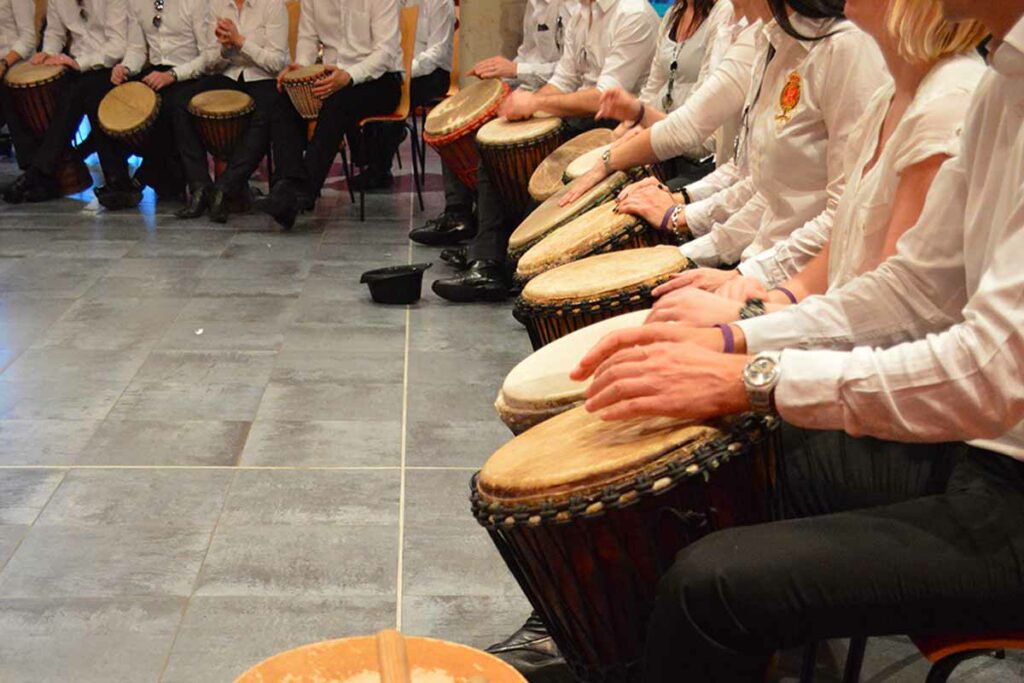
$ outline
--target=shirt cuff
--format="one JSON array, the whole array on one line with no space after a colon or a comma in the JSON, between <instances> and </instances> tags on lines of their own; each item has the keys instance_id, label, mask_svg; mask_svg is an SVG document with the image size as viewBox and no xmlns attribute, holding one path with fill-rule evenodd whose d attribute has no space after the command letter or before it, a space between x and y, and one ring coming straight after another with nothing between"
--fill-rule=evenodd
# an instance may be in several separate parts
<instances>
[{"instance_id":1,"label":"shirt cuff","mask_svg":"<svg viewBox=\"0 0 1024 683\"><path fill-rule=\"evenodd\" d=\"M599 77L595 87L599 92L604 92L607 90L614 88L618 88L629 93L630 89L624 87L612 76L604 74Z\"/></svg>"},{"instance_id":2,"label":"shirt cuff","mask_svg":"<svg viewBox=\"0 0 1024 683\"><path fill-rule=\"evenodd\" d=\"M780 269L764 262L758 257L746 260L739 264L738 269L742 276L753 278L758 280L767 287L772 287L776 284L787 279L777 277L782 274Z\"/></svg>"},{"instance_id":3,"label":"shirt cuff","mask_svg":"<svg viewBox=\"0 0 1024 683\"><path fill-rule=\"evenodd\" d=\"M841 385L843 369L848 356L846 352L832 351L785 350L781 356L781 377L775 391L775 402L780 415L785 421L804 428L823 430L836 430L844 428L843 413L839 389Z\"/></svg>"},{"instance_id":4,"label":"shirt cuff","mask_svg":"<svg viewBox=\"0 0 1024 683\"><path fill-rule=\"evenodd\" d=\"M363 83L367 78L367 71L359 63L347 70L351 78L352 85Z\"/></svg>"},{"instance_id":5,"label":"shirt cuff","mask_svg":"<svg viewBox=\"0 0 1024 683\"><path fill-rule=\"evenodd\" d=\"M705 199L686 205L685 210L685 215L688 228L693 235L698 237L703 236L709 233L714 224L711 214L711 204L709 199Z\"/></svg>"},{"instance_id":6,"label":"shirt cuff","mask_svg":"<svg viewBox=\"0 0 1024 683\"><path fill-rule=\"evenodd\" d=\"M680 252L686 257L692 260L700 266L712 267L718 265L719 261L717 247L711 237L711 235L706 235L697 239L691 241L679 247Z\"/></svg>"},{"instance_id":7,"label":"shirt cuff","mask_svg":"<svg viewBox=\"0 0 1024 683\"><path fill-rule=\"evenodd\" d=\"M240 54L244 55L256 62L257 52L260 49L254 45L252 40L246 39L243 43L242 47L239 50Z\"/></svg>"},{"instance_id":8,"label":"shirt cuff","mask_svg":"<svg viewBox=\"0 0 1024 683\"><path fill-rule=\"evenodd\" d=\"M532 64L523 62L514 62L517 68L516 78L532 76L536 74L536 70Z\"/></svg>"}]
</instances>

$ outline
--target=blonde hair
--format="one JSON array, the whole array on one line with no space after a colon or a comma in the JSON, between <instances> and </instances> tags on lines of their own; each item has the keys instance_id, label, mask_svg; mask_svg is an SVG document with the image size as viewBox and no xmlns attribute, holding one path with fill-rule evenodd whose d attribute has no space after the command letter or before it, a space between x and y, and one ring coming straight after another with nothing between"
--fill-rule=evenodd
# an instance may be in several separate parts
<instances>
[{"instance_id":1,"label":"blonde hair","mask_svg":"<svg viewBox=\"0 0 1024 683\"><path fill-rule=\"evenodd\" d=\"M976 48L989 33L981 23L974 20L956 23L949 22L944 17L939 0L891 0L888 13L887 28L896 39L901 56L911 61L932 62L949 55L965 53Z\"/></svg>"}]
</instances>

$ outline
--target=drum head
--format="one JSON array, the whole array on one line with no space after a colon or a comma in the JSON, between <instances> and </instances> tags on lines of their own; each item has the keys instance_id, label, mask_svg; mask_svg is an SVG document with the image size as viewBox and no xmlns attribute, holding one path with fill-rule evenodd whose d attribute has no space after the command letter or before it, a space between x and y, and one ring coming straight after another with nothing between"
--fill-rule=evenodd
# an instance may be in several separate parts
<instances>
[{"instance_id":1,"label":"drum head","mask_svg":"<svg viewBox=\"0 0 1024 683\"><path fill-rule=\"evenodd\" d=\"M464 88L457 94L445 100L432 110L425 121L424 132L435 137L449 134L466 127L486 114L503 96L506 86L500 79L489 79L476 82Z\"/></svg>"},{"instance_id":2,"label":"drum head","mask_svg":"<svg viewBox=\"0 0 1024 683\"><path fill-rule=\"evenodd\" d=\"M541 410L570 405L582 401L590 380L579 382L570 379L569 373L590 350L605 336L615 331L642 325L650 313L649 309L614 317L580 329L545 346L522 361L508 374L501 388L501 398L510 409Z\"/></svg>"},{"instance_id":3,"label":"drum head","mask_svg":"<svg viewBox=\"0 0 1024 683\"><path fill-rule=\"evenodd\" d=\"M195 115L222 118L245 114L254 108L254 101L248 94L234 90L225 89L208 91L196 95L189 101L189 111Z\"/></svg>"},{"instance_id":4,"label":"drum head","mask_svg":"<svg viewBox=\"0 0 1024 683\"><path fill-rule=\"evenodd\" d=\"M666 418L653 418L609 423L581 406L543 422L512 440L489 458L478 477L478 491L486 502L513 506L562 500L574 496L584 496L614 484L631 482L642 473L670 461L688 458L699 446L724 435L718 428Z\"/></svg>"},{"instance_id":5,"label":"drum head","mask_svg":"<svg viewBox=\"0 0 1024 683\"><path fill-rule=\"evenodd\" d=\"M285 83L291 83L304 82L314 80L320 76L326 69L321 65L312 65L310 66L304 66L289 72L281 79Z\"/></svg>"},{"instance_id":6,"label":"drum head","mask_svg":"<svg viewBox=\"0 0 1024 683\"><path fill-rule=\"evenodd\" d=\"M581 155L566 166L565 176L570 180L574 180L585 174L593 168L601 159L602 154L612 145L607 144L602 146L595 148Z\"/></svg>"},{"instance_id":7,"label":"drum head","mask_svg":"<svg viewBox=\"0 0 1024 683\"><path fill-rule=\"evenodd\" d=\"M602 197L610 197L616 189L623 186L627 181L627 176L619 172L610 176L589 191L575 202L565 207L559 206L559 202L572 185L566 186L554 194L530 214L511 235L509 241L509 250L514 252L522 249L548 233L553 229L567 222L592 205Z\"/></svg>"},{"instance_id":8,"label":"drum head","mask_svg":"<svg viewBox=\"0 0 1024 683\"><path fill-rule=\"evenodd\" d=\"M543 202L563 187L563 177L569 164L583 154L600 146L610 144L613 139L613 132L605 128L597 128L581 134L566 142L545 159L535 171L530 181L529 188L530 194L535 200Z\"/></svg>"},{"instance_id":9,"label":"drum head","mask_svg":"<svg viewBox=\"0 0 1024 683\"><path fill-rule=\"evenodd\" d=\"M142 82L128 82L113 88L102 100L98 109L98 117L104 129L113 134L124 133L137 130L150 120L158 106L158 94Z\"/></svg>"},{"instance_id":10,"label":"drum head","mask_svg":"<svg viewBox=\"0 0 1024 683\"><path fill-rule=\"evenodd\" d=\"M370 683L380 681L377 640L373 635L316 643L290 650L270 658L255 666L236 679L235 683L261 683L287 681L291 683ZM481 677L491 683L525 683L525 679L510 666L493 656L469 647L445 641L419 637L404 637L411 683L433 683L437 681L449 681L453 683L465 683L475 677Z\"/></svg>"},{"instance_id":11,"label":"drum head","mask_svg":"<svg viewBox=\"0 0 1024 683\"><path fill-rule=\"evenodd\" d=\"M518 144L533 141L547 136L558 131L562 125L562 119L555 117L543 116L521 121L508 121L498 118L487 123L478 131L476 140L479 144L491 146L501 146Z\"/></svg>"},{"instance_id":12,"label":"drum head","mask_svg":"<svg viewBox=\"0 0 1024 683\"><path fill-rule=\"evenodd\" d=\"M563 265L543 273L530 281L522 290L522 300L531 303L551 303L590 300L636 288L648 283L658 282L684 269L688 262L677 247L669 246L654 247L621 251L597 255Z\"/></svg>"},{"instance_id":13,"label":"drum head","mask_svg":"<svg viewBox=\"0 0 1024 683\"><path fill-rule=\"evenodd\" d=\"M55 65L33 65L24 60L9 68L5 76L5 82L14 87L23 87L40 84L52 81L62 76L66 67Z\"/></svg>"},{"instance_id":14,"label":"drum head","mask_svg":"<svg viewBox=\"0 0 1024 683\"><path fill-rule=\"evenodd\" d=\"M523 255L517 265L517 276L523 279L529 279L560 265L568 263L593 252L595 247L609 241L612 237L640 224L640 220L633 215L615 213L616 203L608 202L587 212L552 231Z\"/></svg>"}]
</instances>

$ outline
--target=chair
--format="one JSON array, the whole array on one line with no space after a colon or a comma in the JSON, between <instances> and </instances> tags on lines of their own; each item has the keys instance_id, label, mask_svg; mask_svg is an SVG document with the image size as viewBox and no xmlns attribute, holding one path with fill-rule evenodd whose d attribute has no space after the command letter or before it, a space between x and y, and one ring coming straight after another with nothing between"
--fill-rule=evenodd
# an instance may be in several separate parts
<instances>
[{"instance_id":1,"label":"chair","mask_svg":"<svg viewBox=\"0 0 1024 683\"><path fill-rule=\"evenodd\" d=\"M445 96L434 100L424 105L418 106L412 116L412 136L415 143L415 148L419 155L419 161L421 169L425 169L426 143L424 137L425 122L430 111L444 100L459 93L460 87L458 80L459 72L459 44L460 22L460 8L456 2L455 13L455 25L453 35L453 55L449 89Z\"/></svg>"}]
</instances>

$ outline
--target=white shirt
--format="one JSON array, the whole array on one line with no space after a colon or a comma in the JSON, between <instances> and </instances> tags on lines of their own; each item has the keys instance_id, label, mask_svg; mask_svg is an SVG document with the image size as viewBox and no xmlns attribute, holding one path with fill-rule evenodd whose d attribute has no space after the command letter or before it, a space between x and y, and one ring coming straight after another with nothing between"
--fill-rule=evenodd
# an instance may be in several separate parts
<instances>
[{"instance_id":1,"label":"white shirt","mask_svg":"<svg viewBox=\"0 0 1024 683\"><path fill-rule=\"evenodd\" d=\"M896 254L877 269L822 297L814 297L778 313L740 323L752 352L789 347L833 349L837 350L784 350L776 401L783 418L799 426L817 429L842 429L852 434L909 442L972 440L973 444L1024 460L1024 375L1024 271L1019 260L1024 247L1024 19L994 52L992 62L975 95L964 131L961 154L944 165L933 184L919 222L898 242Z\"/></svg>"},{"instance_id":2,"label":"white shirt","mask_svg":"<svg viewBox=\"0 0 1024 683\"><path fill-rule=\"evenodd\" d=\"M11 51L16 52L21 59L27 59L36 51L37 37L35 25L35 14L34 3L29 0L0 0L0 50L4 56Z\"/></svg>"},{"instance_id":3,"label":"white shirt","mask_svg":"<svg viewBox=\"0 0 1024 683\"><path fill-rule=\"evenodd\" d=\"M161 15L160 27L154 26L155 8L154 0L129 0L132 17L129 33L128 50L123 63L133 73L140 72L148 59L151 65L172 67L179 80L187 80L201 75L211 60L209 37L211 35L209 5L206 0L168 0Z\"/></svg>"},{"instance_id":4,"label":"white shirt","mask_svg":"<svg viewBox=\"0 0 1024 683\"><path fill-rule=\"evenodd\" d=\"M660 18L647 0L592 0L581 4L580 10L572 17L566 33L566 43L564 52L549 83L565 94L593 88L603 91L612 87L619 87L628 92L638 94L646 80L654 54Z\"/></svg>"},{"instance_id":5,"label":"white shirt","mask_svg":"<svg viewBox=\"0 0 1024 683\"><path fill-rule=\"evenodd\" d=\"M848 138L874 93L889 78L875 41L847 21L815 20L794 14L793 26L804 35L831 35L818 41L799 41L785 34L775 21L768 23L759 38L758 52L767 56L769 42L777 52L765 71L763 58L756 67L748 100L750 131L742 134L740 167L747 175L735 185L687 207L686 216L691 232L700 238L681 247L683 253L701 265L712 266L753 257L803 226L822 233L828 230L845 183L844 164Z\"/></svg>"},{"instance_id":6,"label":"white shirt","mask_svg":"<svg viewBox=\"0 0 1024 683\"><path fill-rule=\"evenodd\" d=\"M125 53L129 20L126 0L82 0L87 19L82 19L78 3L74 0L49 0L47 10L47 26L44 34L43 51L50 54L61 54L67 46L68 53L79 65L83 71L99 68L111 68L121 61Z\"/></svg>"},{"instance_id":7,"label":"white shirt","mask_svg":"<svg viewBox=\"0 0 1024 683\"><path fill-rule=\"evenodd\" d=\"M284 0L245 0L241 11L234 0L211 0L210 41L214 55L211 70L221 72L230 79L237 80L243 76L247 82L276 78L277 74L286 67L289 61L288 28L288 16ZM231 19L245 39L241 49L225 49L216 39L215 31L218 18Z\"/></svg>"},{"instance_id":8,"label":"white shirt","mask_svg":"<svg viewBox=\"0 0 1024 683\"><path fill-rule=\"evenodd\" d=\"M716 154L720 164L724 164L732 155L735 137L743 107L751 83L753 66L757 58L756 37L762 28L760 21L748 26L742 21L720 25L709 51L711 70L695 87L681 107L651 127L651 142L653 150L661 161L683 155L693 158L704 156L709 138L714 135L720 138ZM695 198L693 189L689 188L690 196Z\"/></svg>"},{"instance_id":9,"label":"white shirt","mask_svg":"<svg viewBox=\"0 0 1024 683\"><path fill-rule=\"evenodd\" d=\"M416 78L428 75L440 68L451 73L453 58L455 15L453 0L404 0L403 6L418 6L417 30L411 77Z\"/></svg>"},{"instance_id":10,"label":"white shirt","mask_svg":"<svg viewBox=\"0 0 1024 683\"><path fill-rule=\"evenodd\" d=\"M309 66L316 62L320 43L324 45L323 62L336 65L349 73L354 84L377 79L387 72L403 72L398 0L302 0L296 52L296 63Z\"/></svg>"},{"instance_id":11,"label":"white shirt","mask_svg":"<svg viewBox=\"0 0 1024 683\"><path fill-rule=\"evenodd\" d=\"M514 60L517 66L516 80L523 86L532 90L538 89L548 82L553 74L565 46L565 33L572 17L579 12L580 7L577 0L528 0L523 22L523 41Z\"/></svg>"}]
</instances>

